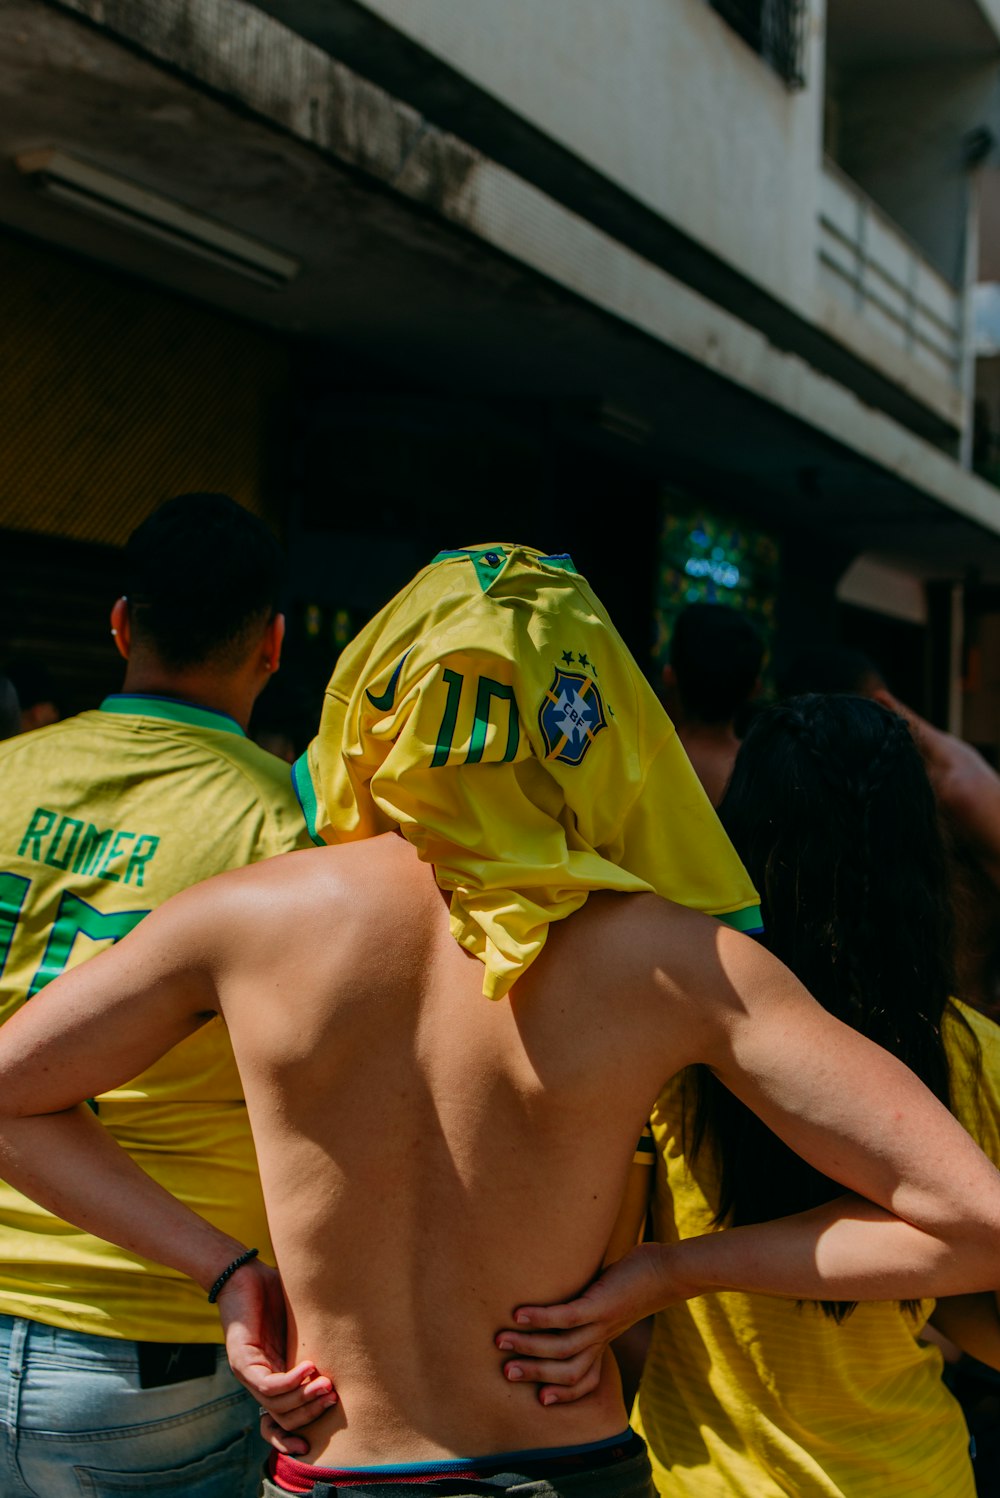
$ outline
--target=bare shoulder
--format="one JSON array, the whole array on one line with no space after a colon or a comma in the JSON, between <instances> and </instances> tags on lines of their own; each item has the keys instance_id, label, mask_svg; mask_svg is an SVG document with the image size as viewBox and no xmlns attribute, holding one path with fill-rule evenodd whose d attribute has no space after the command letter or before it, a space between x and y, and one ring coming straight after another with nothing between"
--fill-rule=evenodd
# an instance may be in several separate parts
<instances>
[{"instance_id":1,"label":"bare shoulder","mask_svg":"<svg viewBox=\"0 0 1000 1498\"><path fill-rule=\"evenodd\" d=\"M432 871L399 836L389 835L346 844L292 851L209 880L173 901L185 941L199 948L219 979L261 974L279 967L291 971L309 956L316 960L336 949L341 972L365 957L378 932L425 909L427 900L440 899Z\"/></svg>"},{"instance_id":2,"label":"bare shoulder","mask_svg":"<svg viewBox=\"0 0 1000 1498\"><path fill-rule=\"evenodd\" d=\"M645 975L650 984L673 978L683 984L695 973L706 974L706 963L713 967L750 959L760 948L716 918L651 894L592 893L584 909L572 919L574 940L604 951L602 965L611 982L626 974L635 980Z\"/></svg>"},{"instance_id":3,"label":"bare shoulder","mask_svg":"<svg viewBox=\"0 0 1000 1498\"><path fill-rule=\"evenodd\" d=\"M397 884L410 864L410 852L400 839L386 836L355 843L290 851L249 866L218 875L172 899L170 906L187 921L213 931L222 940L229 934L240 941L261 926L270 927L279 917L285 922L307 921L320 911L327 920L335 917L339 906L353 910L387 898L387 883Z\"/></svg>"},{"instance_id":4,"label":"bare shoulder","mask_svg":"<svg viewBox=\"0 0 1000 1498\"><path fill-rule=\"evenodd\" d=\"M632 1021L652 1037L669 1031L677 1066L710 1058L732 1023L736 1023L761 999L780 996L787 989L803 992L790 973L754 941L714 918L649 894L592 894L584 909L550 931L546 968L586 975L586 988L598 1004L613 1006L619 1014L627 1004Z\"/></svg>"}]
</instances>

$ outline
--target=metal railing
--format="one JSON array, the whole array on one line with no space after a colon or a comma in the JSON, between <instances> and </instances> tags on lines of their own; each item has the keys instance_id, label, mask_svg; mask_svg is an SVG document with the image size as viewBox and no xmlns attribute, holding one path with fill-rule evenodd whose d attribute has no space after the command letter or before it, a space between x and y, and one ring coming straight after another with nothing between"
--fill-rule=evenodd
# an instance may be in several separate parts
<instances>
[{"instance_id":1,"label":"metal railing","mask_svg":"<svg viewBox=\"0 0 1000 1498\"><path fill-rule=\"evenodd\" d=\"M804 85L803 43L806 0L709 0L710 4L743 39L792 87L800 87Z\"/></svg>"},{"instance_id":2,"label":"metal railing","mask_svg":"<svg viewBox=\"0 0 1000 1498\"><path fill-rule=\"evenodd\" d=\"M910 354L916 362L959 389L963 383L964 301L961 289L952 285L929 264L920 251L865 193L828 160L821 175L817 252L823 284L837 300L850 306L872 331Z\"/></svg>"}]
</instances>

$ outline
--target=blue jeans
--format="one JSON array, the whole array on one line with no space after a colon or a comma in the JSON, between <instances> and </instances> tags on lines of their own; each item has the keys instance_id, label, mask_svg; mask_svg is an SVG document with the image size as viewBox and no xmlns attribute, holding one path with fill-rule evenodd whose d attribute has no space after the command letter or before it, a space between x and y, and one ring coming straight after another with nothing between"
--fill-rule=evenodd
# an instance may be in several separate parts
<instances>
[{"instance_id":1,"label":"blue jeans","mask_svg":"<svg viewBox=\"0 0 1000 1498\"><path fill-rule=\"evenodd\" d=\"M261 1465L268 1450L259 1437L256 1404L230 1373L222 1348L215 1349L215 1373L153 1388L140 1387L137 1343L67 1331L0 1314L0 1493L3 1498L119 1498L130 1494L153 1498L255 1498L259 1491Z\"/></svg>"}]
</instances>

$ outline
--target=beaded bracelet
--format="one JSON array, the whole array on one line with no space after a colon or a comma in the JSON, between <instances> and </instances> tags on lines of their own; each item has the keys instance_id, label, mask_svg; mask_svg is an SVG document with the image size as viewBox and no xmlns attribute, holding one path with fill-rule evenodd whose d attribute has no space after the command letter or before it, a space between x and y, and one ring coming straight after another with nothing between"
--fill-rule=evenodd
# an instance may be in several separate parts
<instances>
[{"instance_id":1,"label":"beaded bracelet","mask_svg":"<svg viewBox=\"0 0 1000 1498\"><path fill-rule=\"evenodd\" d=\"M209 1303L215 1304L221 1291L234 1273L258 1256L259 1251L256 1247L247 1250L237 1257L223 1270L213 1285L207 1296Z\"/></svg>"}]
</instances>

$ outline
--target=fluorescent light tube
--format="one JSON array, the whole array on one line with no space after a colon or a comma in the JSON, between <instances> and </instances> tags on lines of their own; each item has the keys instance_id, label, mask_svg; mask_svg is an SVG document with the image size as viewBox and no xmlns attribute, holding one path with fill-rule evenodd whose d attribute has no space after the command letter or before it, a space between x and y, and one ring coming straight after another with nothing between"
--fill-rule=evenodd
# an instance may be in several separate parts
<instances>
[{"instance_id":1,"label":"fluorescent light tube","mask_svg":"<svg viewBox=\"0 0 1000 1498\"><path fill-rule=\"evenodd\" d=\"M44 196L241 275L272 289L282 288L296 276L301 266L297 260L138 185L80 161L56 149L28 151L15 156L15 165Z\"/></svg>"}]
</instances>

